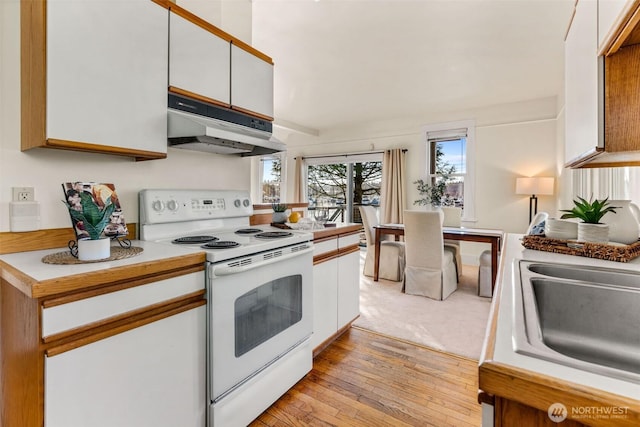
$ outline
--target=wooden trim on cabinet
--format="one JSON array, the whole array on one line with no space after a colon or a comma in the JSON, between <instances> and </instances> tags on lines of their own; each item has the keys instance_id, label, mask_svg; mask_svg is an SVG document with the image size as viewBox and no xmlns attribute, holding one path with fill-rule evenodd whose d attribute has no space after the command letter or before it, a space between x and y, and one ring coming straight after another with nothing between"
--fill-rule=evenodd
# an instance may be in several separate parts
<instances>
[{"instance_id":1,"label":"wooden trim on cabinet","mask_svg":"<svg viewBox=\"0 0 640 427\"><path fill-rule=\"evenodd\" d=\"M325 252L314 256L313 259L313 264L314 266L318 264L326 262L337 258L341 256L338 250L338 249L329 252Z\"/></svg>"},{"instance_id":2,"label":"wooden trim on cabinet","mask_svg":"<svg viewBox=\"0 0 640 427\"><path fill-rule=\"evenodd\" d=\"M274 118L270 116L263 114L247 109L231 104L231 109L252 116L271 122L275 119Z\"/></svg>"},{"instance_id":3,"label":"wooden trim on cabinet","mask_svg":"<svg viewBox=\"0 0 640 427\"><path fill-rule=\"evenodd\" d=\"M44 358L40 343L39 305L37 300L28 297L5 280L0 279L0 358L0 425L7 426L44 426Z\"/></svg>"},{"instance_id":4,"label":"wooden trim on cabinet","mask_svg":"<svg viewBox=\"0 0 640 427\"><path fill-rule=\"evenodd\" d=\"M173 86L169 86L168 91L175 94L187 97L203 102L216 105L222 107L226 108L230 108L231 106L230 104L211 98L183 89Z\"/></svg>"},{"instance_id":5,"label":"wooden trim on cabinet","mask_svg":"<svg viewBox=\"0 0 640 427\"><path fill-rule=\"evenodd\" d=\"M168 9L173 13L181 17L227 41L250 53L255 56L268 63L273 64L272 58L256 49L246 43L214 25L201 18L184 8L168 0L151 0Z\"/></svg>"},{"instance_id":6,"label":"wooden trim on cabinet","mask_svg":"<svg viewBox=\"0 0 640 427\"><path fill-rule=\"evenodd\" d=\"M253 209L256 210L271 210L273 206L269 203L261 203L257 204L253 204ZM283 203L287 205L287 208L308 208L308 203L306 202L298 202L294 203Z\"/></svg>"},{"instance_id":7,"label":"wooden trim on cabinet","mask_svg":"<svg viewBox=\"0 0 640 427\"><path fill-rule=\"evenodd\" d=\"M605 58L605 133L606 137L605 146L607 153L626 152L638 150L640 129L640 44L623 48L614 55Z\"/></svg>"},{"instance_id":8,"label":"wooden trim on cabinet","mask_svg":"<svg viewBox=\"0 0 640 427\"><path fill-rule=\"evenodd\" d=\"M109 329L116 325L127 323L132 319L172 308L181 305L189 304L197 300L205 300L205 290L203 289L146 306L132 310L70 329L55 333L42 338L43 344L55 343L56 341L63 342L73 341L99 333L104 330Z\"/></svg>"},{"instance_id":9,"label":"wooden trim on cabinet","mask_svg":"<svg viewBox=\"0 0 640 427\"><path fill-rule=\"evenodd\" d=\"M206 268L203 263L202 265L176 270L152 276L132 279L127 279L117 282L82 290L78 292L65 294L51 298L42 298L42 308L48 308L57 306L93 297L111 293L126 289L148 284L202 271Z\"/></svg>"},{"instance_id":10,"label":"wooden trim on cabinet","mask_svg":"<svg viewBox=\"0 0 640 427\"><path fill-rule=\"evenodd\" d=\"M21 52L20 61L21 74L20 78L21 86L21 147L22 151L42 146L46 140L46 26L47 22L46 1L22 0L20 4L20 48Z\"/></svg>"},{"instance_id":11,"label":"wooden trim on cabinet","mask_svg":"<svg viewBox=\"0 0 640 427\"><path fill-rule=\"evenodd\" d=\"M339 256L342 256L361 251L358 243L340 248L338 248Z\"/></svg>"},{"instance_id":12,"label":"wooden trim on cabinet","mask_svg":"<svg viewBox=\"0 0 640 427\"><path fill-rule=\"evenodd\" d=\"M164 304L151 310L147 310L119 320L111 323L106 323L86 332L82 337L74 336L72 340L51 346L45 350L46 356L51 357L128 331L181 313L207 304L205 299L199 299L186 304L182 301L170 304Z\"/></svg>"},{"instance_id":13,"label":"wooden trim on cabinet","mask_svg":"<svg viewBox=\"0 0 640 427\"><path fill-rule=\"evenodd\" d=\"M602 49L600 53L605 56L610 56L616 53L623 47L638 43L640 43L640 0L634 0L633 5L626 8L627 12L623 19L620 20L621 25L614 31L615 35L611 38L611 42Z\"/></svg>"},{"instance_id":14,"label":"wooden trim on cabinet","mask_svg":"<svg viewBox=\"0 0 640 427\"><path fill-rule=\"evenodd\" d=\"M363 228L362 224L355 224L342 227L328 227L321 230L313 230L314 234L314 241L318 241L326 237L337 237L349 235L358 233L362 232Z\"/></svg>"},{"instance_id":15,"label":"wooden trim on cabinet","mask_svg":"<svg viewBox=\"0 0 640 427\"><path fill-rule=\"evenodd\" d=\"M134 149L84 142L55 139L49 138L42 147L85 152L114 155L121 156L132 157L137 161L152 160L163 159L167 157L166 153Z\"/></svg>"},{"instance_id":16,"label":"wooden trim on cabinet","mask_svg":"<svg viewBox=\"0 0 640 427\"><path fill-rule=\"evenodd\" d=\"M29 276L25 275L7 263L0 261L0 274L2 278L8 281L15 287L29 297L36 298L43 298L67 293L97 286L129 280L133 277L155 277L159 274L174 271L182 271L191 267L203 267L205 262L205 252L198 252L131 265L126 265L110 268L106 277L104 271L95 271L87 273L64 276L38 281Z\"/></svg>"},{"instance_id":17,"label":"wooden trim on cabinet","mask_svg":"<svg viewBox=\"0 0 640 427\"><path fill-rule=\"evenodd\" d=\"M550 376L515 368L498 362L491 362L480 365L479 389L498 397L514 401L546 412L552 403L561 402L568 407L610 407L614 406L627 408L625 418L605 419L598 419L598 425L606 427L628 427L640 425L640 401L578 384L562 380ZM569 411L568 419L572 419L571 411ZM583 420L574 416L574 420Z\"/></svg>"},{"instance_id":18,"label":"wooden trim on cabinet","mask_svg":"<svg viewBox=\"0 0 640 427\"><path fill-rule=\"evenodd\" d=\"M352 324L359 316L358 316L337 331L321 343L313 349L312 357L315 358L319 354L340 336L350 329Z\"/></svg>"},{"instance_id":19,"label":"wooden trim on cabinet","mask_svg":"<svg viewBox=\"0 0 640 427\"><path fill-rule=\"evenodd\" d=\"M5 254L30 251L60 248L66 248L70 240L77 239L72 227L68 228L46 229L24 232L0 232L0 255ZM137 229L136 223L127 223L128 234L126 238L133 241L136 237Z\"/></svg>"},{"instance_id":20,"label":"wooden trim on cabinet","mask_svg":"<svg viewBox=\"0 0 640 427\"><path fill-rule=\"evenodd\" d=\"M231 41L232 44L259 58L268 63L272 65L274 64L273 59L269 56L265 54L254 48L248 44L234 37Z\"/></svg>"}]
</instances>

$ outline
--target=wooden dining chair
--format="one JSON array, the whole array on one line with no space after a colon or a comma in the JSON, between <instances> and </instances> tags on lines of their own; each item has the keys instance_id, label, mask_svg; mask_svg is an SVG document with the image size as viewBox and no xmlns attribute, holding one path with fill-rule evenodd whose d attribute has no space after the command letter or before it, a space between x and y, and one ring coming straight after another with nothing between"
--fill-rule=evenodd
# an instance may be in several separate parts
<instances>
[{"instance_id":1,"label":"wooden dining chair","mask_svg":"<svg viewBox=\"0 0 640 427\"><path fill-rule=\"evenodd\" d=\"M452 250L445 250L442 232L442 225L443 215L441 211L404 211L405 235L405 273L403 289L405 293L424 296L438 300L444 300L457 289L457 274Z\"/></svg>"}]
</instances>

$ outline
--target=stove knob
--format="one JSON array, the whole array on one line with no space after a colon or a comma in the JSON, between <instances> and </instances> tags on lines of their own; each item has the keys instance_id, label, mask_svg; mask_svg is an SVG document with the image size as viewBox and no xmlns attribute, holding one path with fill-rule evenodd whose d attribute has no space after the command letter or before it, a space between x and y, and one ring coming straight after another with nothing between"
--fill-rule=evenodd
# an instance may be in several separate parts
<instances>
[{"instance_id":1,"label":"stove knob","mask_svg":"<svg viewBox=\"0 0 640 427\"><path fill-rule=\"evenodd\" d=\"M165 208L165 206L163 202L159 200L156 200L152 202L152 209L157 212L162 212Z\"/></svg>"},{"instance_id":2,"label":"stove knob","mask_svg":"<svg viewBox=\"0 0 640 427\"><path fill-rule=\"evenodd\" d=\"M248 199L244 199L243 202L243 206L245 207L249 207L250 203L250 200Z\"/></svg>"},{"instance_id":3,"label":"stove knob","mask_svg":"<svg viewBox=\"0 0 640 427\"><path fill-rule=\"evenodd\" d=\"M241 201L239 199L235 199L237 200L234 200L234 205L237 209L238 208L241 206Z\"/></svg>"},{"instance_id":4,"label":"stove knob","mask_svg":"<svg viewBox=\"0 0 640 427\"><path fill-rule=\"evenodd\" d=\"M178 210L179 206L179 204L174 200L172 199L167 202L167 207L170 211L175 212Z\"/></svg>"}]
</instances>

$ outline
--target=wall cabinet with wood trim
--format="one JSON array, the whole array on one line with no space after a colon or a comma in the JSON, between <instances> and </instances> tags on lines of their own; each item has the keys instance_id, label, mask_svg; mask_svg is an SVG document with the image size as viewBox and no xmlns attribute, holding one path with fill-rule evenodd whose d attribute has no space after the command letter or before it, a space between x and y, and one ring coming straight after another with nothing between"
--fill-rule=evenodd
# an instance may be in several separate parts
<instances>
[{"instance_id":1,"label":"wall cabinet with wood trim","mask_svg":"<svg viewBox=\"0 0 640 427\"><path fill-rule=\"evenodd\" d=\"M183 426L204 427L206 420L206 304L204 286L204 263L183 269L149 274L150 269L132 267L131 279L70 291L63 291L38 298L31 298L3 278L0 289L2 348L0 355L3 393L0 424L7 427L26 426L66 427L71 426ZM66 286L63 277L54 285L62 289Z\"/></svg>"},{"instance_id":2,"label":"wall cabinet with wood trim","mask_svg":"<svg viewBox=\"0 0 640 427\"><path fill-rule=\"evenodd\" d=\"M169 65L169 85L171 91L189 96L197 96L203 101L230 108L230 42L207 29L192 22L172 9L170 14Z\"/></svg>"},{"instance_id":3,"label":"wall cabinet with wood trim","mask_svg":"<svg viewBox=\"0 0 640 427\"><path fill-rule=\"evenodd\" d=\"M22 150L44 147L103 153L128 156L138 159L166 158L166 98L168 39L167 10L150 0L143 1L109 2L98 0L75 1L61 0L37 1L23 0L21 4L21 20Z\"/></svg>"},{"instance_id":4,"label":"wall cabinet with wood trim","mask_svg":"<svg viewBox=\"0 0 640 427\"><path fill-rule=\"evenodd\" d=\"M273 90L274 67L273 63L257 56L238 46L232 43L231 48L231 101L232 107L240 111L252 113L256 113L261 117L267 120L273 120L274 112L273 101L274 103Z\"/></svg>"},{"instance_id":5,"label":"wall cabinet with wood trim","mask_svg":"<svg viewBox=\"0 0 640 427\"><path fill-rule=\"evenodd\" d=\"M360 253L359 249L360 231L352 231L339 235L314 240L314 268L313 272L314 312L314 330L312 338L312 345L314 349L314 355L318 353L348 328L351 323L359 316L359 285Z\"/></svg>"},{"instance_id":6,"label":"wall cabinet with wood trim","mask_svg":"<svg viewBox=\"0 0 640 427\"><path fill-rule=\"evenodd\" d=\"M572 168L587 167L640 166L640 73L640 56L638 52L640 46L633 38L640 19L640 0L606 2L602 1L580 0L577 4L565 44L565 165ZM597 56L603 50L608 56ZM618 26L612 29L606 25Z\"/></svg>"},{"instance_id":7,"label":"wall cabinet with wood trim","mask_svg":"<svg viewBox=\"0 0 640 427\"><path fill-rule=\"evenodd\" d=\"M271 58L177 5L171 4L169 52L169 91L232 109L271 121L274 115L273 102L273 62Z\"/></svg>"}]
</instances>

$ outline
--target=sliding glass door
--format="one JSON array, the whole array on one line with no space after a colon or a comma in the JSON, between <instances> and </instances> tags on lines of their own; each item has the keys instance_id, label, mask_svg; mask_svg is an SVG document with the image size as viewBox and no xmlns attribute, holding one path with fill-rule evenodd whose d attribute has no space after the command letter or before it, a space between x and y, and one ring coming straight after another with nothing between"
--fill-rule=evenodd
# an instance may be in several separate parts
<instances>
[{"instance_id":1,"label":"sliding glass door","mask_svg":"<svg viewBox=\"0 0 640 427\"><path fill-rule=\"evenodd\" d=\"M365 205L379 206L382 172L382 154L368 154L366 155L353 155L322 157L304 158L307 165L307 192L309 203L309 211L313 215L317 212L328 212L328 222L361 222L358 206Z\"/></svg>"}]
</instances>

